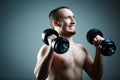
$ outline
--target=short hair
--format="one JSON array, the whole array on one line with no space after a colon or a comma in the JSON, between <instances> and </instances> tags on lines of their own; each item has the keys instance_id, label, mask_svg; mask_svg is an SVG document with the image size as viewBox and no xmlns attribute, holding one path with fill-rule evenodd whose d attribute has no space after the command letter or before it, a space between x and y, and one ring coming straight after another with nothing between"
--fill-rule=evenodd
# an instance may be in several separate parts
<instances>
[{"instance_id":1,"label":"short hair","mask_svg":"<svg viewBox=\"0 0 120 80\"><path fill-rule=\"evenodd\" d=\"M54 20L59 21L60 17L60 16L58 12L59 10L65 8L69 9L69 7L63 6L56 8L52 10L49 14L49 17L50 21Z\"/></svg>"}]
</instances>

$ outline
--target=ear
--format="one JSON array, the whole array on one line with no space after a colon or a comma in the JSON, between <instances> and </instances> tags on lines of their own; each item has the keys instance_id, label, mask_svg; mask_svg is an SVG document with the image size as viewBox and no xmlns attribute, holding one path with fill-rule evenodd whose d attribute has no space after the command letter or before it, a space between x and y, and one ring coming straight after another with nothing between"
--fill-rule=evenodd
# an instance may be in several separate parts
<instances>
[{"instance_id":1,"label":"ear","mask_svg":"<svg viewBox=\"0 0 120 80\"><path fill-rule=\"evenodd\" d=\"M58 22L54 20L52 20L52 25L55 27L59 26Z\"/></svg>"}]
</instances>

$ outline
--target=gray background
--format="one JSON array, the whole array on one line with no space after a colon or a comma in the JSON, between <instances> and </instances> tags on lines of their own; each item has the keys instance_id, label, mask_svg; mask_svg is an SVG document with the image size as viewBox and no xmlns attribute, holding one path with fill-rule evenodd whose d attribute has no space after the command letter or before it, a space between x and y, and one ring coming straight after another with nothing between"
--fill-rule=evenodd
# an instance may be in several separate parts
<instances>
[{"instance_id":1,"label":"gray background","mask_svg":"<svg viewBox=\"0 0 120 80\"><path fill-rule=\"evenodd\" d=\"M116 54L113 55L109 57L104 57L104 71L102 80L119 80L120 78L119 73L120 75L120 64L119 60L120 56L119 57L120 45L120 41L119 37L120 35L119 31L120 27L120 2L116 0L96 1L91 0L93 1L75 0L39 0L41 1L35 0L0 0L0 80L35 80L35 75L34 77L33 71L36 63L37 51L38 53L40 47L44 44L41 39L41 34L44 29L49 28L50 28L48 17L49 12L53 9L60 6L66 6L70 7L73 12L74 12L77 23L76 29L78 33L74 36L74 40L79 43L81 43L85 46L92 56L94 59L95 51L94 47L87 42L86 38L86 34L88 30L92 28L96 28L100 29L103 33L105 38L109 38L113 40L116 44L117 48ZM83 79L86 80L90 80L90 79L87 74L83 71Z\"/></svg>"}]
</instances>

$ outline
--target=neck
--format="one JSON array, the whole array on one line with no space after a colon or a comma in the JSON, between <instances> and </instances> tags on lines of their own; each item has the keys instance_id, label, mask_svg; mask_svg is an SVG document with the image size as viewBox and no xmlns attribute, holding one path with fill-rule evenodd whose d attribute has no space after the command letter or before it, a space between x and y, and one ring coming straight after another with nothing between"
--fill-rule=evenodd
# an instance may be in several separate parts
<instances>
[{"instance_id":1,"label":"neck","mask_svg":"<svg viewBox=\"0 0 120 80\"><path fill-rule=\"evenodd\" d=\"M70 42L68 43L73 43L73 37L71 36L67 36L59 35L64 37Z\"/></svg>"},{"instance_id":2,"label":"neck","mask_svg":"<svg viewBox=\"0 0 120 80\"><path fill-rule=\"evenodd\" d=\"M73 33L67 33L63 31L61 33L56 27L55 29L59 34L59 36L63 36L64 37L71 43L73 43L73 37L72 36L77 32Z\"/></svg>"}]
</instances>

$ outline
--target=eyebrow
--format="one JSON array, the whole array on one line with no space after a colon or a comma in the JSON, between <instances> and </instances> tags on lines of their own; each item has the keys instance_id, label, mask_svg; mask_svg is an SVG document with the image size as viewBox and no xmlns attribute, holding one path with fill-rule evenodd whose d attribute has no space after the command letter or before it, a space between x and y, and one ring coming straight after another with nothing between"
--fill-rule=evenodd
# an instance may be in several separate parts
<instances>
[{"instance_id":1,"label":"eyebrow","mask_svg":"<svg viewBox=\"0 0 120 80\"><path fill-rule=\"evenodd\" d=\"M65 18L74 17L72 18L76 17L74 15L62 16L60 15L61 18Z\"/></svg>"}]
</instances>

